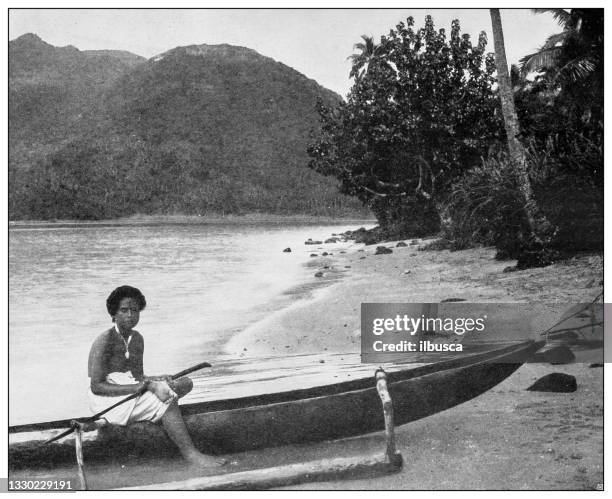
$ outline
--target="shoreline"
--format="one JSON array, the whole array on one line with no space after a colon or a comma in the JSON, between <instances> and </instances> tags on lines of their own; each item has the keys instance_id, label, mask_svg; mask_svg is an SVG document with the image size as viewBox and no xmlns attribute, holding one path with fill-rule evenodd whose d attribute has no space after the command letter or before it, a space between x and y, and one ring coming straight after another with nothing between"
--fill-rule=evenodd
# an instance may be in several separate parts
<instances>
[{"instance_id":1,"label":"shoreline","mask_svg":"<svg viewBox=\"0 0 612 499\"><path fill-rule=\"evenodd\" d=\"M258 213L251 213L242 215L223 215L215 214L208 216L186 215L137 215L115 219L91 220L8 220L8 230L27 228L60 228L83 227L109 227L132 226L186 225L227 224L248 224L252 223L271 224L298 224L313 225L357 224L376 224L376 219L361 218L353 216L342 217L330 216L298 215L282 215Z\"/></svg>"},{"instance_id":2,"label":"shoreline","mask_svg":"<svg viewBox=\"0 0 612 499\"><path fill-rule=\"evenodd\" d=\"M250 356L268 356L278 352L276 345L282 337L284 354L311 354L319 352L354 353L360 349L360 303L433 303L455 298L474 303L538 302L550 305L550 313L536 320L539 331L551 325L563 304L591 302L603 288L603 255L590 253L582 255L544 267L504 273L504 269L516 261L496 261L493 248L478 248L452 252L448 250L418 250L431 240L415 239L405 247L396 247L397 241L379 245L392 249L392 254L374 255L377 245L366 246L352 241L339 254L339 244L322 244L323 251L330 252L331 256L312 258L308 265L313 275L311 283L315 291L243 330L231 338L226 347L228 354L240 355L246 349ZM324 273L323 277L313 277L316 271ZM325 279L320 285L317 279Z\"/></svg>"}]
</instances>

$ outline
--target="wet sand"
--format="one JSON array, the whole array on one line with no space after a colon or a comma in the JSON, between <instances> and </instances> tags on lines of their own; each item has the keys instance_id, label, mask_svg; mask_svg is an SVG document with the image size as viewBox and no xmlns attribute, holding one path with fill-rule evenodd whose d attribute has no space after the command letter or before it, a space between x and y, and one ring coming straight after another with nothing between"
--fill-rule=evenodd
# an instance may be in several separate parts
<instances>
[{"instance_id":1,"label":"wet sand","mask_svg":"<svg viewBox=\"0 0 612 499\"><path fill-rule=\"evenodd\" d=\"M315 490L326 489L486 489L593 490L603 481L603 369L590 367L586 362L563 365L526 364L504 382L477 398L427 418L397 428L397 444L404 457L404 467L400 473L383 477L304 484L290 488ZM375 248L350 243L343 246L323 245L334 254L331 258L312 258L313 273L320 269L331 284L325 288L314 287L309 297L251 327L232 339L227 347L230 356L252 356L354 353L359 351L359 307L362 302L437 302L451 297L477 302L525 302L574 303L592 301L601 291L603 260L600 255L588 255L540 269L503 273L503 269L514 262L495 262L492 249L479 249L456 252L417 251L417 245L395 249L391 255L373 255ZM381 432L361 437L301 446L290 446L232 455L240 464L226 471L235 471L326 458L371 454L383 451L384 438ZM89 466L91 488L102 489L185 479L193 475L185 471L179 458L150 461L137 460L130 456L121 456L111 465ZM544 393L525 391L537 378L552 372L568 373L577 377L578 390L573 393ZM77 476L73 467L51 472L53 476ZM51 473L40 470L39 477Z\"/></svg>"}]
</instances>

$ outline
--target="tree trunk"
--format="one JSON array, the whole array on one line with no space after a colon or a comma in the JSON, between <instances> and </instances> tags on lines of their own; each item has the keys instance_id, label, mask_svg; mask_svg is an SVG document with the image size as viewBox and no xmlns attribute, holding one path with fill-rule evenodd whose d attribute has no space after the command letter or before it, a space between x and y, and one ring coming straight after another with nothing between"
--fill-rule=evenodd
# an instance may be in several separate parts
<instances>
[{"instance_id":1,"label":"tree trunk","mask_svg":"<svg viewBox=\"0 0 612 499\"><path fill-rule=\"evenodd\" d=\"M499 9L490 9L495 52L495 59L497 71L499 91L510 156L516 168L519 187L525 199L525 212L531 231L531 236L535 241L540 242L535 230L536 225L535 221L538 217L537 210L527 169L524 150L522 145L517 138L519 131L519 124L515 109L512 89L506 57L501 18Z\"/></svg>"}]
</instances>

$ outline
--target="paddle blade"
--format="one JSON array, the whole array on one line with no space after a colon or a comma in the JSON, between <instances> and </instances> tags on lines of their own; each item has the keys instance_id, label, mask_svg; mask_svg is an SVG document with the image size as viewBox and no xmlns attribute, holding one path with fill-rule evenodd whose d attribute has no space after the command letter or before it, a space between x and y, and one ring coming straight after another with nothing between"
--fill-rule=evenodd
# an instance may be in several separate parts
<instances>
[{"instance_id":1,"label":"paddle blade","mask_svg":"<svg viewBox=\"0 0 612 499\"><path fill-rule=\"evenodd\" d=\"M206 362L201 362L203 363L198 364L176 374L171 377L174 379L176 379L186 375L204 368L208 368L212 367L210 363Z\"/></svg>"}]
</instances>

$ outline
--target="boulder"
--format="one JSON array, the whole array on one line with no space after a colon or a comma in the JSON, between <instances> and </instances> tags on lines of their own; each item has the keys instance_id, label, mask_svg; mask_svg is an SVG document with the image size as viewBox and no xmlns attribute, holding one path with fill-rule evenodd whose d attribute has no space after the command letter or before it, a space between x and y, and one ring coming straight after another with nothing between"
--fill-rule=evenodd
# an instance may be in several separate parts
<instances>
[{"instance_id":1,"label":"boulder","mask_svg":"<svg viewBox=\"0 0 612 499\"><path fill-rule=\"evenodd\" d=\"M288 247L284 249L283 252L288 253L292 252L291 251L291 248Z\"/></svg>"},{"instance_id":2,"label":"boulder","mask_svg":"<svg viewBox=\"0 0 612 499\"><path fill-rule=\"evenodd\" d=\"M390 254L394 252L391 249L384 246L379 246L376 248L375 255L384 254Z\"/></svg>"},{"instance_id":3,"label":"boulder","mask_svg":"<svg viewBox=\"0 0 612 499\"><path fill-rule=\"evenodd\" d=\"M526 390L531 391L563 393L568 393L575 392L577 389L576 377L562 373L551 373L539 379Z\"/></svg>"},{"instance_id":4,"label":"boulder","mask_svg":"<svg viewBox=\"0 0 612 499\"><path fill-rule=\"evenodd\" d=\"M324 241L326 243L337 243L338 239L336 238L329 238Z\"/></svg>"},{"instance_id":5,"label":"boulder","mask_svg":"<svg viewBox=\"0 0 612 499\"><path fill-rule=\"evenodd\" d=\"M306 243L304 244L309 245L315 245L322 244L322 241L317 241L310 239L304 242Z\"/></svg>"},{"instance_id":6,"label":"boulder","mask_svg":"<svg viewBox=\"0 0 612 499\"><path fill-rule=\"evenodd\" d=\"M324 276L324 272L320 271L319 271L314 274L314 277L322 277Z\"/></svg>"},{"instance_id":7,"label":"boulder","mask_svg":"<svg viewBox=\"0 0 612 499\"><path fill-rule=\"evenodd\" d=\"M406 247L408 246L405 242L401 241L397 243L396 247Z\"/></svg>"},{"instance_id":8,"label":"boulder","mask_svg":"<svg viewBox=\"0 0 612 499\"><path fill-rule=\"evenodd\" d=\"M310 256L311 257L316 257L319 255L315 253L311 253Z\"/></svg>"},{"instance_id":9,"label":"boulder","mask_svg":"<svg viewBox=\"0 0 612 499\"><path fill-rule=\"evenodd\" d=\"M371 245L375 244L379 242L379 238L375 235L367 233L366 233L355 239L357 243L362 243L366 245Z\"/></svg>"},{"instance_id":10,"label":"boulder","mask_svg":"<svg viewBox=\"0 0 612 499\"><path fill-rule=\"evenodd\" d=\"M377 228L369 230L367 230L363 227L362 227L354 231L348 231L341 235L343 235L345 239L351 239L358 243L370 244L374 244L381 241L381 237Z\"/></svg>"}]
</instances>

